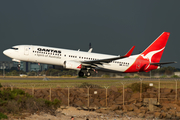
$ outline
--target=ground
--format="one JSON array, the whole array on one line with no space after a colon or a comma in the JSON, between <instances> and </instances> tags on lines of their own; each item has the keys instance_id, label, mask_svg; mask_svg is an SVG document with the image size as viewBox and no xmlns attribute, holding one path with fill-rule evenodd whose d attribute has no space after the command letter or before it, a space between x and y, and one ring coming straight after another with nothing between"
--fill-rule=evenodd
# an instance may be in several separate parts
<instances>
[{"instance_id":1,"label":"ground","mask_svg":"<svg viewBox=\"0 0 180 120\"><path fill-rule=\"evenodd\" d=\"M115 116L109 116L98 113L91 111L77 110L77 108L71 107L70 107L67 109L61 110L63 109L58 109L57 112L56 116L50 115L51 114L42 113L38 114L34 114L24 118L25 119L13 118L9 118L9 120L71 120L71 116L74 116L75 119L73 120L87 120L85 119L89 118L89 120L141 120L141 118L133 118L126 116L121 117Z\"/></svg>"}]
</instances>

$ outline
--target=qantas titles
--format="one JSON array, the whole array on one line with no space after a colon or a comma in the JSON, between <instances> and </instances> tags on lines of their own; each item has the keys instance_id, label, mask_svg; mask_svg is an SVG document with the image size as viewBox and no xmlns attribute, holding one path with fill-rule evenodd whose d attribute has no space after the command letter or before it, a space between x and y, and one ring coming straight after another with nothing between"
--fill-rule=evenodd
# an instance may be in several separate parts
<instances>
[{"instance_id":1,"label":"qantas titles","mask_svg":"<svg viewBox=\"0 0 180 120\"><path fill-rule=\"evenodd\" d=\"M38 51L43 51L41 52L45 51L43 52L48 52L61 53L61 51L59 50L48 49L42 48L37 48Z\"/></svg>"},{"instance_id":2,"label":"qantas titles","mask_svg":"<svg viewBox=\"0 0 180 120\"><path fill-rule=\"evenodd\" d=\"M61 59L61 51L59 50L49 49L41 48L37 48L37 51L33 51L33 54L34 52L36 56L37 55L39 57L45 57L56 58Z\"/></svg>"}]
</instances>

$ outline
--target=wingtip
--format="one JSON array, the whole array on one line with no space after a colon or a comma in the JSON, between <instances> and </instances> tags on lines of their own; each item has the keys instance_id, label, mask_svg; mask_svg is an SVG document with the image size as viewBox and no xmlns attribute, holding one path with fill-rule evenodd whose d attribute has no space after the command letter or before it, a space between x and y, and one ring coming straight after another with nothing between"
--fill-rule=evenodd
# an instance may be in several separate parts
<instances>
[{"instance_id":1,"label":"wingtip","mask_svg":"<svg viewBox=\"0 0 180 120\"><path fill-rule=\"evenodd\" d=\"M128 57L131 55L135 47L134 45L126 54L125 56Z\"/></svg>"}]
</instances>

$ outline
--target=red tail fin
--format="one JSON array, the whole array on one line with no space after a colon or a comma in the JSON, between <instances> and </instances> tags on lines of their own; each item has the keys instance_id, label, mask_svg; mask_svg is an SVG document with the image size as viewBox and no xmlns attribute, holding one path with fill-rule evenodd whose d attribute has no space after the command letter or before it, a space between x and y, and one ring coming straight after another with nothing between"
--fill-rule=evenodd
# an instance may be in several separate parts
<instances>
[{"instance_id":1,"label":"red tail fin","mask_svg":"<svg viewBox=\"0 0 180 120\"><path fill-rule=\"evenodd\" d=\"M168 39L170 34L169 32L163 32L150 46L145 49L147 50L144 50L141 54L141 56L145 59L149 59L150 64L151 63L154 62L158 63L160 60L166 45Z\"/></svg>"}]
</instances>

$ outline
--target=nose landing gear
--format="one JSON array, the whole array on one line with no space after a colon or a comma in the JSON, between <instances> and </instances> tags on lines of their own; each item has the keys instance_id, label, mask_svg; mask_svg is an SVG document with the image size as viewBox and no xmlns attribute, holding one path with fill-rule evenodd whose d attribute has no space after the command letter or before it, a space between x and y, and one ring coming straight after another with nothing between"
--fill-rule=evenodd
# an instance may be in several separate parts
<instances>
[{"instance_id":1,"label":"nose landing gear","mask_svg":"<svg viewBox=\"0 0 180 120\"><path fill-rule=\"evenodd\" d=\"M19 63L17 66L18 70L20 70L21 65Z\"/></svg>"}]
</instances>

